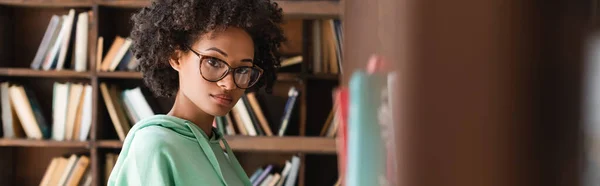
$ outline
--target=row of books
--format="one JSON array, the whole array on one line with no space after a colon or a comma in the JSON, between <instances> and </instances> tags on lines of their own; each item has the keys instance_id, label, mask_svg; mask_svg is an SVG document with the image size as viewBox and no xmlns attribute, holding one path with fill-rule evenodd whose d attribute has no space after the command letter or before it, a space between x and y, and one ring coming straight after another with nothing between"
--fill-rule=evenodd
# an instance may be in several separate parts
<instances>
[{"instance_id":1,"label":"row of books","mask_svg":"<svg viewBox=\"0 0 600 186\"><path fill-rule=\"evenodd\" d=\"M312 69L313 73L326 73L337 74L342 72L342 48L343 44L342 27L340 20L332 19L325 20L314 20L312 24L312 37L313 45L312 49L313 55L313 60Z\"/></svg>"},{"instance_id":2,"label":"row of books","mask_svg":"<svg viewBox=\"0 0 600 186\"><path fill-rule=\"evenodd\" d=\"M108 85L105 83L100 83L100 90L111 120L119 138L122 142L124 140L126 135L134 124L143 119L154 115L154 112L148 103L143 94L140 87L138 87L131 89L122 90L116 85Z\"/></svg>"},{"instance_id":3,"label":"row of books","mask_svg":"<svg viewBox=\"0 0 600 186\"><path fill-rule=\"evenodd\" d=\"M53 139L58 141L69 140L74 140L85 141L88 137L91 125L92 103L92 89L91 85L72 83L55 83L52 98L53 105L52 110L53 114L52 127L48 126L48 121L42 112L35 94L30 88L8 82L0 83L2 119L3 138L20 138L24 137L32 139Z\"/></svg>"},{"instance_id":4,"label":"row of books","mask_svg":"<svg viewBox=\"0 0 600 186\"><path fill-rule=\"evenodd\" d=\"M275 165L269 165L259 168L250 176L250 180L253 186L292 186L296 185L297 178L299 173L300 162L300 158L297 156L293 156L291 160L287 160L284 167L278 171Z\"/></svg>"},{"instance_id":5,"label":"row of books","mask_svg":"<svg viewBox=\"0 0 600 186\"><path fill-rule=\"evenodd\" d=\"M70 68L76 71L84 71L87 69L88 49L88 41L89 23L94 19L92 11L77 12L73 9L71 9L67 15L53 15L50 19L49 23L34 58L31 63L30 68L37 70L41 69L46 70L52 70L50 69L60 70ZM70 63L66 62L70 59Z\"/></svg>"},{"instance_id":6,"label":"row of books","mask_svg":"<svg viewBox=\"0 0 600 186\"><path fill-rule=\"evenodd\" d=\"M291 87L288 93L288 98L280 122L279 128L275 134L270 127L269 122L266 118L256 97L256 93L249 93L243 96L236 104L230 113L225 116L215 118L215 126L222 134L233 135L265 136L284 136L290 122L290 118L299 93L295 87Z\"/></svg>"},{"instance_id":7,"label":"row of books","mask_svg":"<svg viewBox=\"0 0 600 186\"><path fill-rule=\"evenodd\" d=\"M87 186L92 184L92 173L90 164L90 160L87 156L83 155L80 156L73 154L69 158L63 157L56 157L52 159L50 164L47 167L44 175L39 185L42 186L52 186L56 185L73 186Z\"/></svg>"},{"instance_id":8,"label":"row of books","mask_svg":"<svg viewBox=\"0 0 600 186\"><path fill-rule=\"evenodd\" d=\"M98 52L96 70L99 71L135 71L139 65L131 50L132 41L129 37L126 38L116 35L111 46L104 57L102 59L104 40L103 36L98 38L98 47L97 45Z\"/></svg>"}]
</instances>

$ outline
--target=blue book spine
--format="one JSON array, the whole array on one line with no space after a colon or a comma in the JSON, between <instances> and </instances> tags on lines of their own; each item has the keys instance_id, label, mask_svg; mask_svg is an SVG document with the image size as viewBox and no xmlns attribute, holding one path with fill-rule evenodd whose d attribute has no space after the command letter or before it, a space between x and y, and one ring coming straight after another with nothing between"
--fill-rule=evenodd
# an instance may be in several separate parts
<instances>
[{"instance_id":1,"label":"blue book spine","mask_svg":"<svg viewBox=\"0 0 600 186\"><path fill-rule=\"evenodd\" d=\"M347 172L345 177L347 186L380 185L379 180L385 179L385 147L382 141L381 134L381 128L377 117L379 108L381 104L381 92L385 83L385 78L380 74L367 74L363 71L357 71L351 77L349 84L349 109L347 135L348 151L347 168Z\"/></svg>"}]
</instances>

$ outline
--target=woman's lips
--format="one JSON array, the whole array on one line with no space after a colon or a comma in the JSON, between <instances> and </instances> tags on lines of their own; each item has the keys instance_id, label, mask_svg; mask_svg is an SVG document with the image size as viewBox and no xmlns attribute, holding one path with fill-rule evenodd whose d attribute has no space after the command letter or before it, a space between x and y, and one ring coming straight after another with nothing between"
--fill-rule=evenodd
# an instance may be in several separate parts
<instances>
[{"instance_id":1,"label":"woman's lips","mask_svg":"<svg viewBox=\"0 0 600 186\"><path fill-rule=\"evenodd\" d=\"M224 94L212 95L212 94L210 95L216 103L220 105L227 106L231 105L232 101L233 100L231 96Z\"/></svg>"}]
</instances>

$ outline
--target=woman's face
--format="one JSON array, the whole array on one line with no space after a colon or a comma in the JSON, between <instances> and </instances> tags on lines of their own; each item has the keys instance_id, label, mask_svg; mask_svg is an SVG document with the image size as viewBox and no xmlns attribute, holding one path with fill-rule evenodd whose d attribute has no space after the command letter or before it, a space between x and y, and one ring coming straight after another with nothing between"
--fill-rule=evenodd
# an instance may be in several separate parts
<instances>
[{"instance_id":1,"label":"woman's face","mask_svg":"<svg viewBox=\"0 0 600 186\"><path fill-rule=\"evenodd\" d=\"M233 72L230 72L221 80L214 82L205 80L201 74L200 57L188 50L188 52L178 53L177 61L172 60L171 64L179 73L180 92L204 112L214 116L222 116L228 113L244 93L245 90L238 88L234 82ZM197 52L203 57L203 68L208 64L213 64L218 61L223 61L233 68L244 66L252 66L254 57L254 48L253 41L247 32L241 29L232 27L217 33L210 32L202 36L190 47ZM205 77L208 77L204 69Z\"/></svg>"}]
</instances>

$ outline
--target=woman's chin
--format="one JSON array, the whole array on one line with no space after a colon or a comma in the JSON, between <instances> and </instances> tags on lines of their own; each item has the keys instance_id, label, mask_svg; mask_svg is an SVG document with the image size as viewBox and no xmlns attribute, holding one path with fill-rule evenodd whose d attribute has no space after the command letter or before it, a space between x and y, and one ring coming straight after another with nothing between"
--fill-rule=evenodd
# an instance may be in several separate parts
<instances>
[{"instance_id":1,"label":"woman's chin","mask_svg":"<svg viewBox=\"0 0 600 186\"><path fill-rule=\"evenodd\" d=\"M224 116L230 112L231 108L226 108L218 106L214 106L214 107L206 109L205 108L205 112L211 115L216 117L220 116Z\"/></svg>"}]
</instances>

